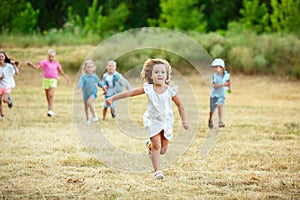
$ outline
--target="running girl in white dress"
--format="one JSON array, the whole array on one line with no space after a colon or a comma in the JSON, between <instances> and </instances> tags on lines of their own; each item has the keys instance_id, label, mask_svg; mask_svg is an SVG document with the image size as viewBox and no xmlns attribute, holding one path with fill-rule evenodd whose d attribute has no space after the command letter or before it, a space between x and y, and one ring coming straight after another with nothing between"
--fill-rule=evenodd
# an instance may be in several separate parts
<instances>
[{"instance_id":1,"label":"running girl in white dress","mask_svg":"<svg viewBox=\"0 0 300 200\"><path fill-rule=\"evenodd\" d=\"M149 156L152 161L152 164L154 169L154 173L153 177L156 179L163 179L163 174L160 168L160 154L164 154L167 149L169 141L173 136L172 132L173 128L174 120L172 108L172 100L176 104L181 118L183 127L187 130L189 128L186 119L183 103L177 94L178 90L176 86L170 86L171 70L171 66L166 60L160 59L148 59L144 64L141 76L145 83L143 87L137 88L117 94L107 99L106 100L107 105L111 105L115 100L140 95L145 93L148 98L148 106L143 118L144 125L148 130L148 135L150 139L147 143L147 147L149 148Z\"/></svg>"}]
</instances>

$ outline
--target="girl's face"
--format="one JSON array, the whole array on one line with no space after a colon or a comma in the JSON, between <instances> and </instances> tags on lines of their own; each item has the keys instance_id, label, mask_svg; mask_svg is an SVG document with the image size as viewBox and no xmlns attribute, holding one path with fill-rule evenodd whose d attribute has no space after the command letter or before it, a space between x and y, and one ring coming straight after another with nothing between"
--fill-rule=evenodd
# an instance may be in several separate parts
<instances>
[{"instance_id":1,"label":"girl's face","mask_svg":"<svg viewBox=\"0 0 300 200\"><path fill-rule=\"evenodd\" d=\"M109 74L113 74L116 70L116 66L113 64L108 64L106 67L107 71Z\"/></svg>"},{"instance_id":2,"label":"girl's face","mask_svg":"<svg viewBox=\"0 0 300 200\"><path fill-rule=\"evenodd\" d=\"M214 66L213 69L215 73L219 73L219 74L223 73L223 68L220 66Z\"/></svg>"},{"instance_id":3,"label":"girl's face","mask_svg":"<svg viewBox=\"0 0 300 200\"><path fill-rule=\"evenodd\" d=\"M0 63L4 63L5 61L5 55L2 53L0 53Z\"/></svg>"},{"instance_id":4,"label":"girl's face","mask_svg":"<svg viewBox=\"0 0 300 200\"><path fill-rule=\"evenodd\" d=\"M55 59L55 54L48 54L48 60L50 61L54 61Z\"/></svg>"},{"instance_id":5,"label":"girl's face","mask_svg":"<svg viewBox=\"0 0 300 200\"><path fill-rule=\"evenodd\" d=\"M163 64L157 64L153 66L152 75L153 82L154 84L163 85L165 84L167 77L167 73L166 66Z\"/></svg>"},{"instance_id":6,"label":"girl's face","mask_svg":"<svg viewBox=\"0 0 300 200\"><path fill-rule=\"evenodd\" d=\"M220 66L219 65L217 71L219 74L223 74L223 68Z\"/></svg>"},{"instance_id":7,"label":"girl's face","mask_svg":"<svg viewBox=\"0 0 300 200\"><path fill-rule=\"evenodd\" d=\"M91 75L94 71L95 70L95 66L91 64L89 64L85 66L85 70L87 74Z\"/></svg>"}]
</instances>

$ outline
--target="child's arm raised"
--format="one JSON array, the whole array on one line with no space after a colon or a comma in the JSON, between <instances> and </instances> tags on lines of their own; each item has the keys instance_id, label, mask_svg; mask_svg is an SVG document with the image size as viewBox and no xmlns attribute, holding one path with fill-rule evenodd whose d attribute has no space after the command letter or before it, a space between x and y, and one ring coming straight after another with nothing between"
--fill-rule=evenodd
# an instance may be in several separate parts
<instances>
[{"instance_id":1,"label":"child's arm raised","mask_svg":"<svg viewBox=\"0 0 300 200\"><path fill-rule=\"evenodd\" d=\"M13 65L15 71L15 75L18 75L19 74L19 70L14 60L11 60L11 64Z\"/></svg>"},{"instance_id":2,"label":"child's arm raised","mask_svg":"<svg viewBox=\"0 0 300 200\"><path fill-rule=\"evenodd\" d=\"M182 121L182 126L183 124L184 129L188 130L189 128L188 124L187 123L185 113L183 104L180 98L176 95L177 96L172 97L172 99L176 105L178 109L178 111Z\"/></svg>"},{"instance_id":3,"label":"child's arm raised","mask_svg":"<svg viewBox=\"0 0 300 200\"><path fill-rule=\"evenodd\" d=\"M106 103L109 107L113 102L114 101L119 99L131 97L143 94L145 93L143 87L139 87L141 88L136 88L132 90L128 91L125 91L117 94L111 97L106 99Z\"/></svg>"},{"instance_id":4,"label":"child's arm raised","mask_svg":"<svg viewBox=\"0 0 300 200\"><path fill-rule=\"evenodd\" d=\"M39 67L40 69L40 67L39 63L38 65L34 65L32 62L28 61L26 61L26 64L31 67L35 69L36 71Z\"/></svg>"}]
</instances>

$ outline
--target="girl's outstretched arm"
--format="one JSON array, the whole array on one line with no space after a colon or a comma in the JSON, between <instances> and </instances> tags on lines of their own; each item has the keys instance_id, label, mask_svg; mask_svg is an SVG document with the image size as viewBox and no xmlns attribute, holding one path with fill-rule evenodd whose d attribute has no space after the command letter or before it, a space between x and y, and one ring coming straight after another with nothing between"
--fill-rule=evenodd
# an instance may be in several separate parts
<instances>
[{"instance_id":1,"label":"girl's outstretched arm","mask_svg":"<svg viewBox=\"0 0 300 200\"><path fill-rule=\"evenodd\" d=\"M114 101L119 99L131 97L143 94L145 93L143 87L139 87L141 88L136 88L132 90L129 91L125 91L117 94L113 96L106 99L106 103L109 107L113 102Z\"/></svg>"},{"instance_id":2,"label":"girl's outstretched arm","mask_svg":"<svg viewBox=\"0 0 300 200\"><path fill-rule=\"evenodd\" d=\"M188 130L189 128L189 127L187 123L185 113L183 104L180 98L177 95L172 98L172 99L176 105L178 109L179 114L181 118L183 127L184 127L184 129Z\"/></svg>"},{"instance_id":3,"label":"girl's outstretched arm","mask_svg":"<svg viewBox=\"0 0 300 200\"><path fill-rule=\"evenodd\" d=\"M26 61L26 64L31 67L35 69L36 71L39 67L40 69L40 67L39 63L38 65L36 65L29 61Z\"/></svg>"}]
</instances>

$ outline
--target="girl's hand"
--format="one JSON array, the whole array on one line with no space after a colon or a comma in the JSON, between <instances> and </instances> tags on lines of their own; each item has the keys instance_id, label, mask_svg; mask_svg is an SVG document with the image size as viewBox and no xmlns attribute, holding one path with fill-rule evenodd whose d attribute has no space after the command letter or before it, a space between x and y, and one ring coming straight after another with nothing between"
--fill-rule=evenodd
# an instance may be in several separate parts
<instances>
[{"instance_id":1,"label":"girl's hand","mask_svg":"<svg viewBox=\"0 0 300 200\"><path fill-rule=\"evenodd\" d=\"M64 78L67 83L69 82L69 79L66 75Z\"/></svg>"},{"instance_id":2,"label":"girl's hand","mask_svg":"<svg viewBox=\"0 0 300 200\"><path fill-rule=\"evenodd\" d=\"M77 95L79 95L82 91L81 87L80 89L79 87L76 92Z\"/></svg>"},{"instance_id":3,"label":"girl's hand","mask_svg":"<svg viewBox=\"0 0 300 200\"><path fill-rule=\"evenodd\" d=\"M102 88L104 92L104 94L107 94L107 86L106 85L102 87Z\"/></svg>"},{"instance_id":4,"label":"girl's hand","mask_svg":"<svg viewBox=\"0 0 300 200\"><path fill-rule=\"evenodd\" d=\"M186 121L182 121L182 125L186 131L187 130L189 129L188 123Z\"/></svg>"},{"instance_id":5,"label":"girl's hand","mask_svg":"<svg viewBox=\"0 0 300 200\"><path fill-rule=\"evenodd\" d=\"M222 85L229 87L231 84L231 82L226 82Z\"/></svg>"},{"instance_id":6,"label":"girl's hand","mask_svg":"<svg viewBox=\"0 0 300 200\"><path fill-rule=\"evenodd\" d=\"M110 97L106 99L106 103L109 107L113 102L113 99L114 98Z\"/></svg>"},{"instance_id":7,"label":"girl's hand","mask_svg":"<svg viewBox=\"0 0 300 200\"><path fill-rule=\"evenodd\" d=\"M32 66L32 63L29 61L24 62L29 66Z\"/></svg>"}]
</instances>

